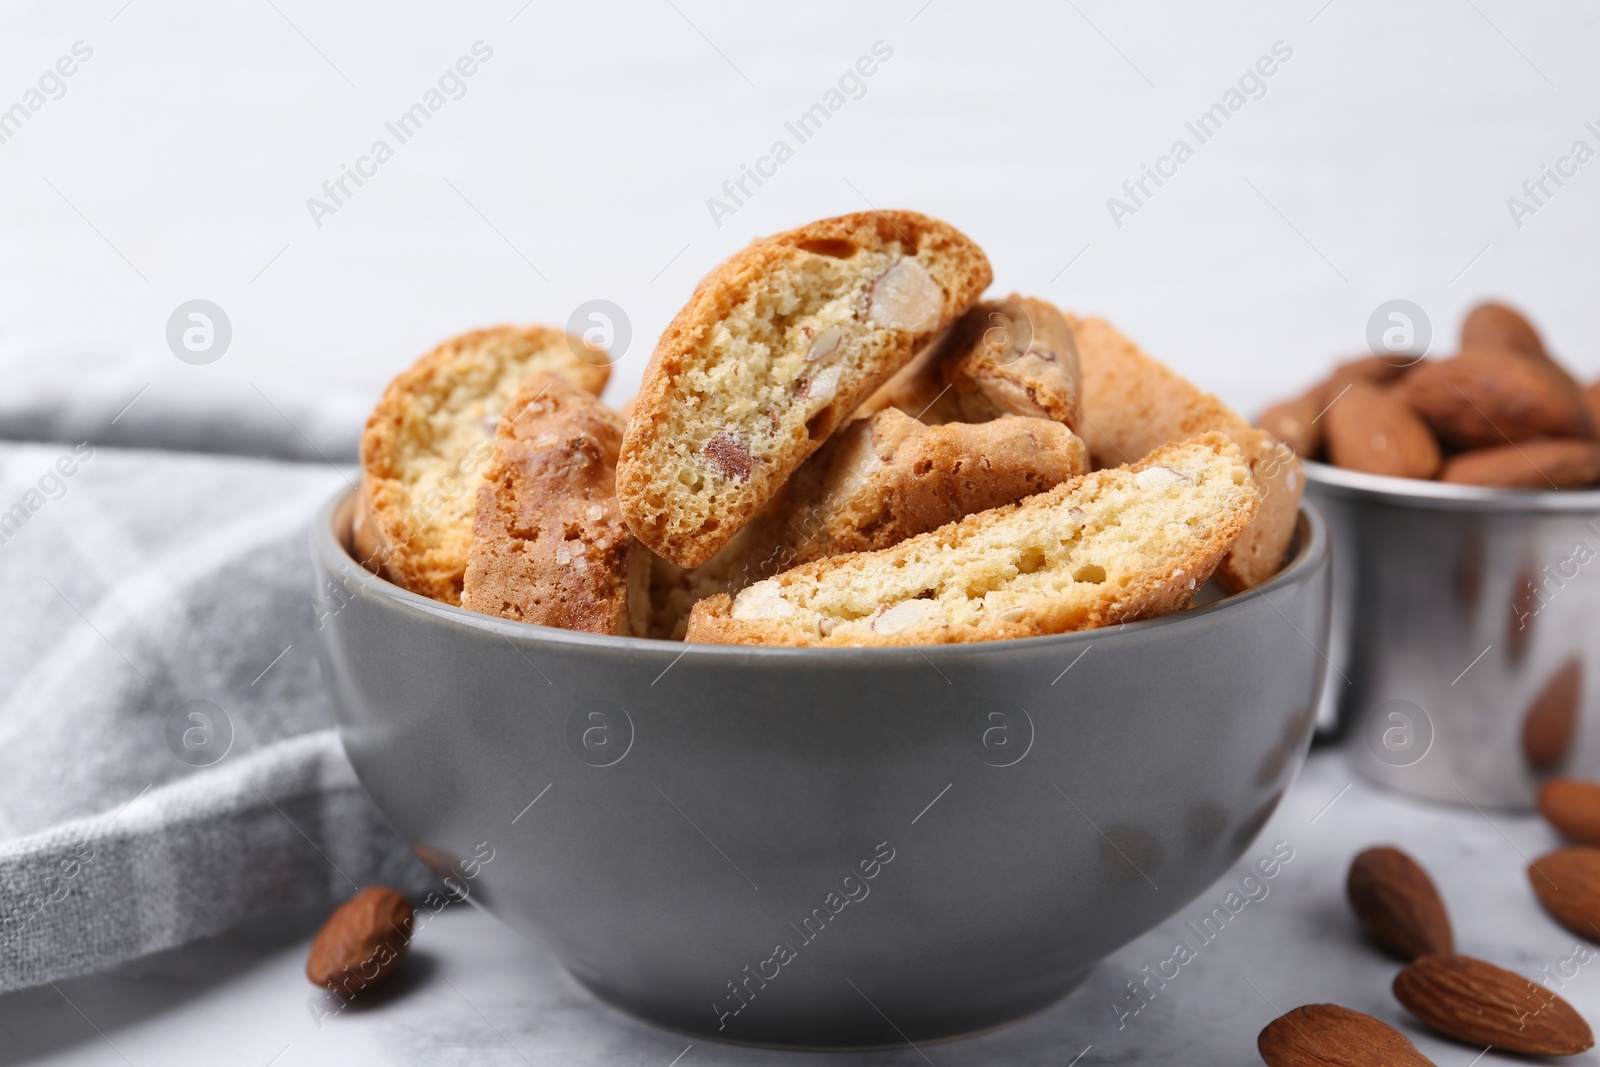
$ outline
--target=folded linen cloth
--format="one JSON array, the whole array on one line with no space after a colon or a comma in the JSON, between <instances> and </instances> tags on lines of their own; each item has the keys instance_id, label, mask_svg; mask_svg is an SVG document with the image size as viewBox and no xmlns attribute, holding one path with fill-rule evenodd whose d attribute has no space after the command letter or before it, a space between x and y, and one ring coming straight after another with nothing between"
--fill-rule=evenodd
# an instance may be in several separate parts
<instances>
[{"instance_id":1,"label":"folded linen cloth","mask_svg":"<svg viewBox=\"0 0 1600 1067\"><path fill-rule=\"evenodd\" d=\"M340 746L317 664L307 530L317 507L357 477L352 466L362 404L346 395L290 395L283 390L129 373L66 358L32 369L0 362L8 387L0 406L0 737L0 991L68 977L214 933L268 912L331 904L374 882L420 892L435 882L361 791ZM76 391L50 387L51 380L92 382ZM135 404L112 420L141 387Z\"/></svg>"}]
</instances>

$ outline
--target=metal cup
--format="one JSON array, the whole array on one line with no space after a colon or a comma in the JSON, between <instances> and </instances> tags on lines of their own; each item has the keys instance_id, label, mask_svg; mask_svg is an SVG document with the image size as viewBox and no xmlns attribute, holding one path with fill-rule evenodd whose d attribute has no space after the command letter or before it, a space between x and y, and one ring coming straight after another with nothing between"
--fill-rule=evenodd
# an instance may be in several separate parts
<instances>
[{"instance_id":1,"label":"metal cup","mask_svg":"<svg viewBox=\"0 0 1600 1067\"><path fill-rule=\"evenodd\" d=\"M1308 461L1308 492L1328 519L1333 550L1334 586L1329 685L1355 765L1378 782L1418 796L1482 806L1529 808L1542 778L1554 773L1600 776L1600 507L1600 491L1524 491L1481 488L1363 474Z\"/></svg>"}]
</instances>

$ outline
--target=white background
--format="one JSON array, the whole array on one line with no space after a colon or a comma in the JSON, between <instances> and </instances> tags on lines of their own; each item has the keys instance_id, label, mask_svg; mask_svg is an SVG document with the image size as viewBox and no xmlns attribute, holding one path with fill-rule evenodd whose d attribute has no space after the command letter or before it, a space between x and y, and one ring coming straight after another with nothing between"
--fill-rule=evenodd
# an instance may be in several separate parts
<instances>
[{"instance_id":1,"label":"white background","mask_svg":"<svg viewBox=\"0 0 1600 1067\"><path fill-rule=\"evenodd\" d=\"M1527 306L1557 351L1587 378L1600 371L1600 305L1592 298L1600 161L1593 161L1518 229L1505 201L1562 154L1600 117L1594 5L1493 0L1303 0L1210 5L1092 1L1007 6L946 0L778 5L649 0L623 5L557 4L546 0L443 4L102 1L10 4L0 20L0 108L15 102L78 39L95 54L0 152L0 355L11 362L87 346L171 373L164 324L178 303L200 296L222 305L233 322L234 342L221 362L183 373L280 380L371 395L417 355L456 331L500 321L564 322L582 301L604 297L626 309L634 330L609 398L630 395L656 336L705 270L756 235L868 206L914 208L951 220L988 250L997 284L1110 317L1153 352L1250 413L1362 347L1368 314L1392 297L1416 300L1435 321L1435 351L1449 350L1463 309L1489 293ZM1105 204L1280 39L1294 55L1146 206L1116 228ZM385 130L479 39L494 56L339 212L315 227L305 202ZM705 203L777 138L879 39L894 57L734 215L716 225Z\"/></svg>"}]
</instances>

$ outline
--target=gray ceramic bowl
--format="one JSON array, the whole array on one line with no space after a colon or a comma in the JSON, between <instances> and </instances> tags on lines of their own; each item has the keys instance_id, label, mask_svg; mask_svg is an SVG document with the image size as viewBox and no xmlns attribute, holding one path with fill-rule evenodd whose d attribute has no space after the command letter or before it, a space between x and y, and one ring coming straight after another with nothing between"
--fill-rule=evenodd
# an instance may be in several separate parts
<instances>
[{"instance_id":1,"label":"gray ceramic bowl","mask_svg":"<svg viewBox=\"0 0 1600 1067\"><path fill-rule=\"evenodd\" d=\"M1600 613L1600 490L1506 490L1370 475L1308 461L1308 494L1327 515L1335 557L1330 692L1338 702L1354 762L1372 777L1396 789L1460 804L1530 808L1542 776L1552 772L1600 774Z\"/></svg>"},{"instance_id":2,"label":"gray ceramic bowl","mask_svg":"<svg viewBox=\"0 0 1600 1067\"><path fill-rule=\"evenodd\" d=\"M903 649L776 649L703 646L580 634L485 617L420 598L369 575L343 547L347 501L332 502L312 531L322 658L349 758L376 802L431 867L454 874L476 902L556 955L577 979L607 1001L666 1027L741 1042L818 1047L885 1046L974 1032L1016 1019L1062 997L1097 960L1188 904L1246 851L1291 781L1310 736L1327 626L1327 538L1319 516L1306 508L1291 564L1266 587L1167 618L1098 631L984 644Z\"/></svg>"}]
</instances>

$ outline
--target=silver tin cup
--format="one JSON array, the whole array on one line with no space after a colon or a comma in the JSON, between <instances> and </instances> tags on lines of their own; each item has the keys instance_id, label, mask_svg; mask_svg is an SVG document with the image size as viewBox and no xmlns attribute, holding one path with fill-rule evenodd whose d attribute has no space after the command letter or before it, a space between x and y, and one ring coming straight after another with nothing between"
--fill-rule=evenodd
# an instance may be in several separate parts
<instances>
[{"instance_id":1,"label":"silver tin cup","mask_svg":"<svg viewBox=\"0 0 1600 1067\"><path fill-rule=\"evenodd\" d=\"M1483 806L1529 808L1542 778L1554 773L1600 774L1600 515L1600 491L1519 491L1473 487L1364 474L1308 461L1308 492L1327 517L1333 549L1334 595L1329 696L1337 703L1353 761L1382 784L1422 797Z\"/></svg>"},{"instance_id":2,"label":"silver tin cup","mask_svg":"<svg viewBox=\"0 0 1600 1067\"><path fill-rule=\"evenodd\" d=\"M1328 540L1314 507L1303 509L1290 563L1266 586L1163 618L1077 633L977 644L865 649L710 646L576 633L479 615L424 599L371 576L346 553L347 499L329 504L312 531L321 660L350 760L373 799L423 860L476 903L550 950L577 980L611 1003L666 1027L725 1040L811 1048L900 1045L985 1030L1040 1009L1070 991L1097 961L1184 907L1247 854L1259 866L1271 846L1253 843L1304 759L1325 667Z\"/></svg>"}]
</instances>

